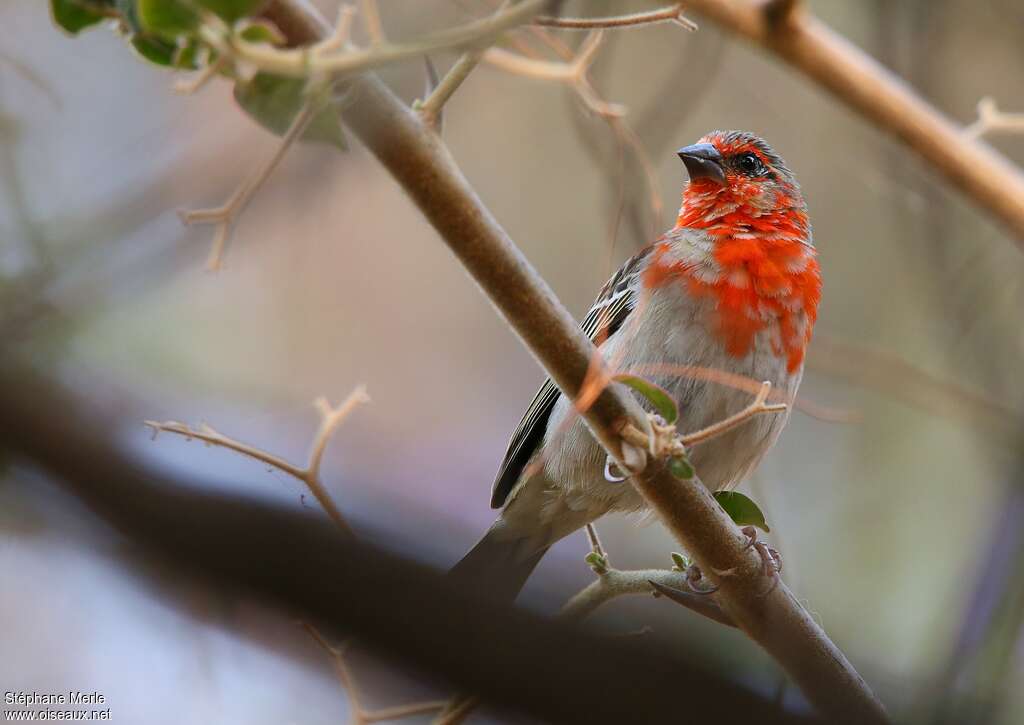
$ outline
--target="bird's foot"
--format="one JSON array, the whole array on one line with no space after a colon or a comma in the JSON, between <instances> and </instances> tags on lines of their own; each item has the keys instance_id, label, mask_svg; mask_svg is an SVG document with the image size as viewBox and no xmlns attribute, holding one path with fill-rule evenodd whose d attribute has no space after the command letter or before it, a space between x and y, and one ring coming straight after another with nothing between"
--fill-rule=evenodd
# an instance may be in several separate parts
<instances>
[{"instance_id":1,"label":"bird's foot","mask_svg":"<svg viewBox=\"0 0 1024 725\"><path fill-rule=\"evenodd\" d=\"M772 585L766 594L771 592L778 584L780 580L779 574L782 570L782 560L779 552L758 539L756 530L754 526L745 526L740 531L749 539L745 548L753 548L759 556L762 562L762 569L764 576L772 578Z\"/></svg>"},{"instance_id":2,"label":"bird's foot","mask_svg":"<svg viewBox=\"0 0 1024 725\"><path fill-rule=\"evenodd\" d=\"M692 564L685 569L685 581L690 590L694 593L702 595L709 595L717 591L719 587L716 585L707 581L698 565Z\"/></svg>"}]
</instances>

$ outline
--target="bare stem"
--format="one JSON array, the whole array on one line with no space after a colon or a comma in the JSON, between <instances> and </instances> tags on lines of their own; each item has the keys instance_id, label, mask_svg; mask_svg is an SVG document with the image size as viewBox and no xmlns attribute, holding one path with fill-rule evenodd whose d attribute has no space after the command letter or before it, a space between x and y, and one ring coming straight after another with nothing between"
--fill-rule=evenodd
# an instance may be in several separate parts
<instances>
[{"instance_id":1,"label":"bare stem","mask_svg":"<svg viewBox=\"0 0 1024 725\"><path fill-rule=\"evenodd\" d=\"M308 98L293 120L273 155L257 169L255 173L240 185L225 204L213 208L185 211L178 214L185 225L210 224L215 226L214 238L206 266L209 271L219 271L222 265L225 250L234 222L244 210L255 194L271 175L290 148L301 135L312 118L317 104Z\"/></svg>"},{"instance_id":2,"label":"bare stem","mask_svg":"<svg viewBox=\"0 0 1024 725\"><path fill-rule=\"evenodd\" d=\"M562 619L577 622L587 617L607 602L620 596L644 594L650 595L656 592L652 582L669 589L678 591L686 595L688 586L685 572L657 569L626 571L609 569L589 585L574 596L564 605L559 615ZM715 601L707 595L694 594L673 600L699 614L719 622L734 626Z\"/></svg>"},{"instance_id":3,"label":"bare stem","mask_svg":"<svg viewBox=\"0 0 1024 725\"><path fill-rule=\"evenodd\" d=\"M320 472L323 454L331 436L337 428L359 404L370 402L364 387L359 386L336 408L332 408L324 398L317 399L314 404L321 416L321 422L313 441L307 465L303 467L296 466L280 457L222 434L206 424L194 429L183 423L172 421L160 422L148 420L144 423L153 430L154 437L160 432L172 433L189 439L197 439L212 445L230 449L283 471L304 483L337 526L351 536L353 531L322 484Z\"/></svg>"},{"instance_id":4,"label":"bare stem","mask_svg":"<svg viewBox=\"0 0 1024 725\"><path fill-rule=\"evenodd\" d=\"M598 18L583 18L540 16L533 20L534 25L570 30L582 30L602 28L626 28L665 22L673 22L690 31L697 31L697 25L683 15L684 7L683 2L660 9L617 16Z\"/></svg>"},{"instance_id":5,"label":"bare stem","mask_svg":"<svg viewBox=\"0 0 1024 725\"><path fill-rule=\"evenodd\" d=\"M595 527L592 523L588 523L585 528L586 533L590 547L592 552L607 560L607 554L603 547Z\"/></svg>"},{"instance_id":6,"label":"bare stem","mask_svg":"<svg viewBox=\"0 0 1024 725\"><path fill-rule=\"evenodd\" d=\"M723 420L695 432L682 435L681 440L685 446L690 446L707 440L723 434L737 427L756 415L771 413L780 413L787 410L787 405L783 403L765 403L772 387L769 381L765 381L754 400L751 404L741 411Z\"/></svg>"},{"instance_id":7,"label":"bare stem","mask_svg":"<svg viewBox=\"0 0 1024 725\"><path fill-rule=\"evenodd\" d=\"M383 29L383 24L380 17L379 8L376 0L361 0L362 18L364 24L371 41L372 45L379 45L385 41L385 37Z\"/></svg>"},{"instance_id":8,"label":"bare stem","mask_svg":"<svg viewBox=\"0 0 1024 725\"><path fill-rule=\"evenodd\" d=\"M481 52L474 50L463 53L426 99L417 107L423 122L434 128L438 127L443 108L446 103L480 62Z\"/></svg>"},{"instance_id":9,"label":"bare stem","mask_svg":"<svg viewBox=\"0 0 1024 725\"><path fill-rule=\"evenodd\" d=\"M988 97L983 97L977 104L978 119L963 130L964 135L969 138L976 139L990 133L1024 133L1024 113L1007 113L999 110L995 99Z\"/></svg>"},{"instance_id":10,"label":"bare stem","mask_svg":"<svg viewBox=\"0 0 1024 725\"><path fill-rule=\"evenodd\" d=\"M433 712L443 709L447 703L443 700L418 702L375 710L367 710L362 703L362 696L345 658L345 654L349 644L343 644L336 647L330 644L317 629L307 622L302 622L302 626L325 652L330 656L339 682L348 694L350 715L349 724L354 725L368 725L372 723L401 719Z\"/></svg>"},{"instance_id":11,"label":"bare stem","mask_svg":"<svg viewBox=\"0 0 1024 725\"><path fill-rule=\"evenodd\" d=\"M334 52L310 52L309 48L275 48L245 41L214 16L207 15L197 31L201 39L221 54L263 71L290 77L329 76L350 75L410 59L441 50L473 47L490 43L507 30L529 21L552 0L523 0L491 17L477 20L405 43L393 43L382 39L365 50L345 45Z\"/></svg>"}]
</instances>

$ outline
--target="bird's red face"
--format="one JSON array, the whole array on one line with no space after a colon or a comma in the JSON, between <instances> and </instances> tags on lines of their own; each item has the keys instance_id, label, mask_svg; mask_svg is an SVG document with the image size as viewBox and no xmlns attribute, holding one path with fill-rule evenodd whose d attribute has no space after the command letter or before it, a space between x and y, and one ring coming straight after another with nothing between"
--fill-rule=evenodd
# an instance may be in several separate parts
<instances>
[{"instance_id":1,"label":"bird's red face","mask_svg":"<svg viewBox=\"0 0 1024 725\"><path fill-rule=\"evenodd\" d=\"M697 143L677 151L689 173L690 182L684 191L676 229L701 232L712 242L705 259L699 264L674 260L669 246L663 246L649 270L648 284L660 284L671 278L682 278L692 296L713 298L717 319L715 327L729 354L736 356L748 355L760 331L771 330L773 351L786 357L791 373L800 367L817 313L821 284L806 207L799 186L781 158L761 139L749 132L717 131L705 136Z\"/></svg>"},{"instance_id":2,"label":"bird's red face","mask_svg":"<svg viewBox=\"0 0 1024 725\"><path fill-rule=\"evenodd\" d=\"M690 174L690 182L684 191L678 226L706 229L715 236L759 229L765 232L772 231L810 242L810 230L804 201L795 178L778 155L762 140L750 133L717 131L704 136L698 143L682 148L677 152Z\"/></svg>"}]
</instances>

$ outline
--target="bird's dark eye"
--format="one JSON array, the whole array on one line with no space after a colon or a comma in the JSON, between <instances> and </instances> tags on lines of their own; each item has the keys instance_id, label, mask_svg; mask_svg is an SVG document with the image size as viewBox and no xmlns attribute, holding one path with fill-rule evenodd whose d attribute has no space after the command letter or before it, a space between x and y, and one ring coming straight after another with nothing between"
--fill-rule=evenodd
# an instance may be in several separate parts
<instances>
[{"instance_id":1,"label":"bird's dark eye","mask_svg":"<svg viewBox=\"0 0 1024 725\"><path fill-rule=\"evenodd\" d=\"M743 173L750 176L758 176L766 172L766 170L763 164L755 154L748 153L740 156L736 162L738 169Z\"/></svg>"}]
</instances>

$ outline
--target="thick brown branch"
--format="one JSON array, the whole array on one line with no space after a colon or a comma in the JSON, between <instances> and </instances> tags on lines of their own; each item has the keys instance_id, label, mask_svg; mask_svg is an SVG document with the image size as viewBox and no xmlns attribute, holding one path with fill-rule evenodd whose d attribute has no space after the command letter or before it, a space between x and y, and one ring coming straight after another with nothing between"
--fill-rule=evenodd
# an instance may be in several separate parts
<instances>
[{"instance_id":1,"label":"thick brown branch","mask_svg":"<svg viewBox=\"0 0 1024 725\"><path fill-rule=\"evenodd\" d=\"M881 128L894 135L946 177L948 181L997 218L1015 235L1018 245L1024 250L1024 174L993 149L968 137L961 128L924 100L886 68L801 8L787 10L784 22L773 23L767 10L792 3L763 3L732 0L692 0L686 6L733 32L767 48Z\"/></svg>"}]
</instances>

